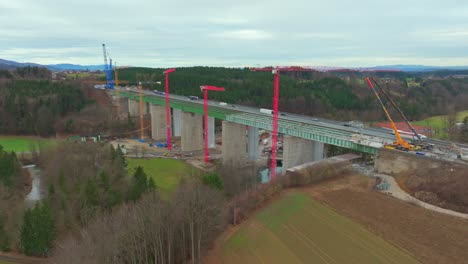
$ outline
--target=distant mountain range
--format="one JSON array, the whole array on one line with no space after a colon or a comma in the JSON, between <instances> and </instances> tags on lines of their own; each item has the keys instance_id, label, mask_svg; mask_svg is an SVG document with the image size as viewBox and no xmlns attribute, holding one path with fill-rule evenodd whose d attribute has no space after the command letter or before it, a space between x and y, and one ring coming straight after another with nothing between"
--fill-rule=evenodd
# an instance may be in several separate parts
<instances>
[{"instance_id":1,"label":"distant mountain range","mask_svg":"<svg viewBox=\"0 0 468 264\"><path fill-rule=\"evenodd\" d=\"M74 70L78 71L82 71L87 70L92 71L99 70L103 70L104 66L105 65L87 65L65 64L55 64L45 65L33 63L20 63L18 62L1 59L0 60L0 69L13 69L19 67L32 66L45 67L52 71Z\"/></svg>"},{"instance_id":2,"label":"distant mountain range","mask_svg":"<svg viewBox=\"0 0 468 264\"><path fill-rule=\"evenodd\" d=\"M45 67L52 71L59 71L70 70L81 71L88 70L90 71L103 70L104 65L88 65L66 64L56 64L44 65L33 63L22 63L1 59L0 60L0 69L13 69L19 67L30 66L34 66ZM383 65L385 66L366 67L362 67L362 69L381 70L397 70L405 72L426 72L444 70L468 70L468 66L436 66L414 65Z\"/></svg>"}]
</instances>

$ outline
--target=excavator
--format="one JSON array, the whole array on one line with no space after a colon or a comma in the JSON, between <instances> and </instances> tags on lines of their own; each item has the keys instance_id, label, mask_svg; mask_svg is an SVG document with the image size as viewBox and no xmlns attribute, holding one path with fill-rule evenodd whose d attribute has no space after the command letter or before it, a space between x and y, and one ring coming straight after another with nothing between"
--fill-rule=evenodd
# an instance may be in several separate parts
<instances>
[{"instance_id":1,"label":"excavator","mask_svg":"<svg viewBox=\"0 0 468 264\"><path fill-rule=\"evenodd\" d=\"M370 78L366 78L366 80L369 86L373 91L389 121L396 137L396 141L392 144L386 145L385 147L389 149L395 149L405 151L411 151L420 149L421 147L409 144L408 142L403 139L402 138L397 128L390 115L381 99L379 95L375 89L373 84ZM395 103L394 106L398 109L401 114L404 114L396 107ZM414 128L410 125L414 133ZM419 134L415 133L417 135L420 140ZM406 118L404 118L407 122L408 123L409 123ZM380 86L379 89L383 90ZM386 94L387 98L389 98L388 94L387 96Z\"/></svg>"}]
</instances>

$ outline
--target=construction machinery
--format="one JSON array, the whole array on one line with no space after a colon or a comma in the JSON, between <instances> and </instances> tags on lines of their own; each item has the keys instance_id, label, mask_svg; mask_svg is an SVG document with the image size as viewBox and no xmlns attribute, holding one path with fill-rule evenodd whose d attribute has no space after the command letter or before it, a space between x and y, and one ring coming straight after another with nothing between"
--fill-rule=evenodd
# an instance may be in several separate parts
<instances>
[{"instance_id":1,"label":"construction machinery","mask_svg":"<svg viewBox=\"0 0 468 264\"><path fill-rule=\"evenodd\" d=\"M377 86L381 92L381 93L385 95L385 96L390 102L404 120L416 137L418 138L419 142L422 142L423 140L420 134L418 133L417 132L409 121L404 114L400 109L395 103L393 100L388 94L373 77L371 79Z\"/></svg>"},{"instance_id":2,"label":"construction machinery","mask_svg":"<svg viewBox=\"0 0 468 264\"><path fill-rule=\"evenodd\" d=\"M457 157L457 159L462 159L460 160L468 161L468 149L465 149L461 148L454 143L453 142L450 149L456 153Z\"/></svg>"},{"instance_id":3,"label":"construction machinery","mask_svg":"<svg viewBox=\"0 0 468 264\"><path fill-rule=\"evenodd\" d=\"M201 91L203 92L204 98L204 162L207 163L209 162L209 145L208 141L209 141L208 137L209 133L208 132L209 128L208 121L208 91L224 91L226 90L222 87L210 86L200 86Z\"/></svg>"},{"instance_id":4,"label":"construction machinery","mask_svg":"<svg viewBox=\"0 0 468 264\"><path fill-rule=\"evenodd\" d=\"M106 88L109 89L113 90L114 88L114 82L112 76L112 59L110 59L110 63L108 65L107 58L107 52L105 44L102 44L103 49L104 65L104 71L106 75Z\"/></svg>"},{"instance_id":5,"label":"construction machinery","mask_svg":"<svg viewBox=\"0 0 468 264\"><path fill-rule=\"evenodd\" d=\"M273 108L271 114L273 115L272 130L272 147L270 169L270 181L275 181L276 176L277 158L277 148L278 126L279 102L280 75L280 71L293 72L315 72L316 70L311 68L307 68L299 66L289 66L281 67L277 66L277 67L251 68L250 71L266 71L271 72L274 76L274 80L273 101L272 99Z\"/></svg>"},{"instance_id":6,"label":"construction machinery","mask_svg":"<svg viewBox=\"0 0 468 264\"><path fill-rule=\"evenodd\" d=\"M373 91L385 114L390 123L396 137L396 141L392 144L384 146L390 149L396 149L405 151L409 151L416 150L415 146L411 145L406 141L402 139L398 130L390 115L381 99L379 95L375 89L373 84L369 78L365 78L369 86Z\"/></svg>"},{"instance_id":7,"label":"construction machinery","mask_svg":"<svg viewBox=\"0 0 468 264\"><path fill-rule=\"evenodd\" d=\"M164 92L165 97L166 123L167 144L167 145L168 150L171 151L172 150L171 131L171 118L170 105L169 84L169 74L175 71L175 70L176 69L172 68L165 71L164 70L165 82L165 94Z\"/></svg>"}]
</instances>

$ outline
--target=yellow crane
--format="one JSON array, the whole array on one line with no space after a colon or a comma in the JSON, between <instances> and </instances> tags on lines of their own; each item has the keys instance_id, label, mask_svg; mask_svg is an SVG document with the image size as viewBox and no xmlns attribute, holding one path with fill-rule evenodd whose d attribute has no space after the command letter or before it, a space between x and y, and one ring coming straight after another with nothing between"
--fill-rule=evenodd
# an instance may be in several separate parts
<instances>
[{"instance_id":1,"label":"yellow crane","mask_svg":"<svg viewBox=\"0 0 468 264\"><path fill-rule=\"evenodd\" d=\"M369 78L365 78L368 84L373 91L379 102L386 116L390 123L396 137L396 141L389 147L407 151L410 150L414 150L413 146L412 146L406 141L402 139L395 124L392 119L381 99Z\"/></svg>"}]
</instances>

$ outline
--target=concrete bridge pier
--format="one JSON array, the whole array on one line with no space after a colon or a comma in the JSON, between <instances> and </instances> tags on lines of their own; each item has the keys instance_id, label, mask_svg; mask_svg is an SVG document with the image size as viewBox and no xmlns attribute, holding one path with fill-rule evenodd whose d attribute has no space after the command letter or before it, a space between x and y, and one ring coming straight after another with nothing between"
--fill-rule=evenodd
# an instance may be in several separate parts
<instances>
[{"instance_id":1,"label":"concrete bridge pier","mask_svg":"<svg viewBox=\"0 0 468 264\"><path fill-rule=\"evenodd\" d=\"M156 140L159 140L166 139L166 125L165 108L164 106L156 105L152 105L151 103L150 107L151 121L151 137Z\"/></svg>"},{"instance_id":2,"label":"concrete bridge pier","mask_svg":"<svg viewBox=\"0 0 468 264\"><path fill-rule=\"evenodd\" d=\"M186 112L182 112L182 121L181 146L181 151L192 151L203 150L203 116L192 113Z\"/></svg>"},{"instance_id":3,"label":"concrete bridge pier","mask_svg":"<svg viewBox=\"0 0 468 264\"><path fill-rule=\"evenodd\" d=\"M259 147L258 149L259 141L259 129L256 127L250 127L249 125L248 130L248 137L247 142L248 148L247 146L248 152L248 156L249 160L257 160L259 155Z\"/></svg>"},{"instance_id":4,"label":"concrete bridge pier","mask_svg":"<svg viewBox=\"0 0 468 264\"><path fill-rule=\"evenodd\" d=\"M209 148L215 148L215 118L213 117L208 117L208 144Z\"/></svg>"},{"instance_id":5,"label":"concrete bridge pier","mask_svg":"<svg viewBox=\"0 0 468 264\"><path fill-rule=\"evenodd\" d=\"M222 153L223 165L238 166L243 164L246 160L247 155L246 140L246 130L244 125L233 123L226 121L222 121Z\"/></svg>"},{"instance_id":6,"label":"concrete bridge pier","mask_svg":"<svg viewBox=\"0 0 468 264\"><path fill-rule=\"evenodd\" d=\"M137 100L129 99L128 100L128 106L129 112L131 117L139 116L139 102Z\"/></svg>"},{"instance_id":7,"label":"concrete bridge pier","mask_svg":"<svg viewBox=\"0 0 468 264\"><path fill-rule=\"evenodd\" d=\"M182 111L178 109L174 109L173 107L172 112L172 130L173 136L178 137L182 136L181 135L181 129L182 121L181 123L182 115Z\"/></svg>"},{"instance_id":8,"label":"concrete bridge pier","mask_svg":"<svg viewBox=\"0 0 468 264\"><path fill-rule=\"evenodd\" d=\"M323 143L317 142L310 140L305 139L291 136L285 136L283 143L283 172L286 172L287 169L306 163L323 159Z\"/></svg>"}]
</instances>

